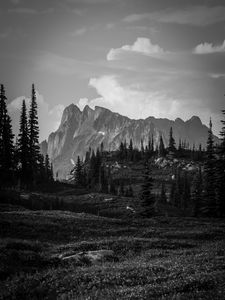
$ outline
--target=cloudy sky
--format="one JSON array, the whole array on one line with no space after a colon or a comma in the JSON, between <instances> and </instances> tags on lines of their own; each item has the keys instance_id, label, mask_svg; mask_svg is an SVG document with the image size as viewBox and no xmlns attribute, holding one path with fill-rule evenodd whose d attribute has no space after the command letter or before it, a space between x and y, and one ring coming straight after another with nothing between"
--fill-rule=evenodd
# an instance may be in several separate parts
<instances>
[{"instance_id":1,"label":"cloudy sky","mask_svg":"<svg viewBox=\"0 0 225 300\"><path fill-rule=\"evenodd\" d=\"M39 115L41 132L40 136L41 140L47 137L50 132L57 129L64 107L72 103L78 104L81 108L88 103L92 107L99 105L133 118L144 118L150 116L172 118L180 117L185 120L194 115L199 115L204 123L208 124L211 115L214 131L217 135L220 129L221 109L225 109L225 0L92 0L0 0L0 81L5 85L9 103L9 109L16 129L18 129L18 119L22 98L30 96L31 84L35 83L38 93Z\"/></svg>"}]
</instances>

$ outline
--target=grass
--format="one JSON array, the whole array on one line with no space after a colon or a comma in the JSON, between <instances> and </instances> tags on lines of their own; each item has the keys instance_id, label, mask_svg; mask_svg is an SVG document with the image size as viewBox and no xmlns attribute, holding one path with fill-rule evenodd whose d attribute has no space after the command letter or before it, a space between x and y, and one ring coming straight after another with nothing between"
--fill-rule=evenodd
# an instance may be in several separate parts
<instances>
[{"instance_id":1,"label":"grass","mask_svg":"<svg viewBox=\"0 0 225 300\"><path fill-rule=\"evenodd\" d=\"M21 210L13 211L11 206L9 211L0 211L0 226L1 230L0 239L0 299L224 299L225 289L225 221L219 220L170 217L157 217L150 219L137 219L129 218L123 219L109 218L81 213L74 213L63 211L37 211ZM70 262L63 262L58 258L60 254L71 253L98 249L109 249L113 250L117 259L109 262L99 262L93 265L84 263L80 265Z\"/></svg>"}]
</instances>

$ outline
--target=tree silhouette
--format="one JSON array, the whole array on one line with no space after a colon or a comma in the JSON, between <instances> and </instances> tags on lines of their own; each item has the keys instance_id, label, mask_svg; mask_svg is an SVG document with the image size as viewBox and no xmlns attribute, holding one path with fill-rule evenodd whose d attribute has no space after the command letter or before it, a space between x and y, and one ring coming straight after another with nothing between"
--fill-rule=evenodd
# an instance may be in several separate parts
<instances>
[{"instance_id":1,"label":"tree silhouette","mask_svg":"<svg viewBox=\"0 0 225 300\"><path fill-rule=\"evenodd\" d=\"M14 147L13 140L14 136L12 132L11 118L9 117L6 104L7 96L6 98L5 92L4 85L1 84L0 91L0 179L3 185L4 184L10 185L13 183L14 167Z\"/></svg>"},{"instance_id":2,"label":"tree silhouette","mask_svg":"<svg viewBox=\"0 0 225 300\"><path fill-rule=\"evenodd\" d=\"M193 213L195 217L199 216L200 212L200 210L202 202L202 171L200 166L198 170L198 171L195 175L192 183L191 192L191 197L193 205Z\"/></svg>"},{"instance_id":3,"label":"tree silhouette","mask_svg":"<svg viewBox=\"0 0 225 300\"><path fill-rule=\"evenodd\" d=\"M168 150L172 152L175 152L176 150L174 137L173 139L173 131L172 127L170 127L169 140Z\"/></svg>"},{"instance_id":4,"label":"tree silhouette","mask_svg":"<svg viewBox=\"0 0 225 300\"><path fill-rule=\"evenodd\" d=\"M220 146L219 144L217 148L217 152L218 158L216 164L216 180L215 184L216 192L216 205L217 215L221 217L225 216L225 120L221 120L222 126L222 128L220 132L221 140ZM225 110L222 110L223 115L225 116Z\"/></svg>"},{"instance_id":5,"label":"tree silhouette","mask_svg":"<svg viewBox=\"0 0 225 300\"><path fill-rule=\"evenodd\" d=\"M153 179L151 175L151 170L148 161L145 162L145 167L143 179L143 182L141 186L140 198L141 204L141 215L145 216L146 217L150 217L154 215L155 213L155 208L154 206L155 202L155 198L152 192L153 184Z\"/></svg>"},{"instance_id":6,"label":"tree silhouette","mask_svg":"<svg viewBox=\"0 0 225 300\"><path fill-rule=\"evenodd\" d=\"M212 123L210 118L210 120L208 134L207 146L206 153L206 157L204 167L204 201L202 207L202 213L208 216L214 216L216 215L216 211L215 190L215 153L213 137L212 130Z\"/></svg>"},{"instance_id":7,"label":"tree silhouette","mask_svg":"<svg viewBox=\"0 0 225 300\"><path fill-rule=\"evenodd\" d=\"M31 171L30 170L30 155L29 140L28 125L27 118L27 114L25 100L23 100L22 105L20 120L20 124L17 147L18 154L20 165L19 172L19 174L21 181L22 186L27 185L30 180Z\"/></svg>"},{"instance_id":8,"label":"tree silhouette","mask_svg":"<svg viewBox=\"0 0 225 300\"><path fill-rule=\"evenodd\" d=\"M160 158L161 157L165 156L165 148L162 136L160 133L159 147L158 150Z\"/></svg>"},{"instance_id":9,"label":"tree silhouette","mask_svg":"<svg viewBox=\"0 0 225 300\"><path fill-rule=\"evenodd\" d=\"M39 143L39 133L38 118L37 105L36 92L34 84L32 84L31 105L30 104L29 117L28 125L29 139L29 143L30 159L32 174L31 173L33 183L35 184L36 177L38 170L38 165L40 152Z\"/></svg>"}]
</instances>

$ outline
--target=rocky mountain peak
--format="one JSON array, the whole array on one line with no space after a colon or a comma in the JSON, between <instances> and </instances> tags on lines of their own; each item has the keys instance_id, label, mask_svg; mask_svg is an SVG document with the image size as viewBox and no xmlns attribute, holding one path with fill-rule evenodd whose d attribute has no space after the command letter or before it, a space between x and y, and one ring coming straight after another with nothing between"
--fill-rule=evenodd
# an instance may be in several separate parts
<instances>
[{"instance_id":1,"label":"rocky mountain peak","mask_svg":"<svg viewBox=\"0 0 225 300\"><path fill-rule=\"evenodd\" d=\"M71 160L76 161L78 154L82 159L89 147L96 150L103 141L105 149L115 150L119 148L121 141L132 139L134 147L139 147L142 139L145 146L152 135L156 146L159 141L159 136L162 135L165 145L168 146L169 132L171 126L173 129L173 133L177 146L181 138L191 145L195 144L197 147L200 143L204 149L206 145L208 130L207 126L203 125L199 117L195 116L185 122L179 118L174 121L165 118L159 119L152 117L145 119L135 120L111 111L103 107L97 106L93 110L87 104L82 111L75 105L71 104L64 110L60 126L56 132L50 134L47 145L44 143L42 149L48 152L49 156L53 162L55 172L58 172L60 178L66 178L72 167ZM215 143L219 139L215 137Z\"/></svg>"}]
</instances>

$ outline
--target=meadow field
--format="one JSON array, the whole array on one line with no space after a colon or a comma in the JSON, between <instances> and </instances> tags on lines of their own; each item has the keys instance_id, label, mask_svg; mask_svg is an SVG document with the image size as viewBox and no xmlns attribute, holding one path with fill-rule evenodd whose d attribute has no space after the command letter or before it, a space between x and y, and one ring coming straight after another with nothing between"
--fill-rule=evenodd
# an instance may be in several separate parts
<instances>
[{"instance_id":1,"label":"meadow field","mask_svg":"<svg viewBox=\"0 0 225 300\"><path fill-rule=\"evenodd\" d=\"M1 205L0 222L0 299L165 299L225 299L225 220L196 218L159 216L149 219L139 219L129 215L112 218L83 212L79 213L58 210L50 211L39 210L33 211L14 205ZM113 257L96 261L92 261L85 259L79 261L71 259L63 260L62 257L68 256L89 251L105 249L113 251Z\"/></svg>"}]
</instances>

